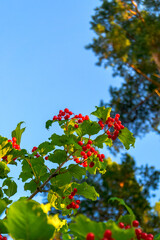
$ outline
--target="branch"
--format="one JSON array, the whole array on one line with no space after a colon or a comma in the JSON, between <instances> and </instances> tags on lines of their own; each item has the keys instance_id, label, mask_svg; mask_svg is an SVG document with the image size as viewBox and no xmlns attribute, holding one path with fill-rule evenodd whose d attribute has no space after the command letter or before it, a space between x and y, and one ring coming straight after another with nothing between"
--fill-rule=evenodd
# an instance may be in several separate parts
<instances>
[{"instance_id":1,"label":"branch","mask_svg":"<svg viewBox=\"0 0 160 240\"><path fill-rule=\"evenodd\" d=\"M137 68L132 64L130 64L128 63L129 66L135 70L138 74L142 75L142 76L153 84L157 86L159 89L160 87L160 83L159 83L156 81L150 78L139 69Z\"/></svg>"}]
</instances>

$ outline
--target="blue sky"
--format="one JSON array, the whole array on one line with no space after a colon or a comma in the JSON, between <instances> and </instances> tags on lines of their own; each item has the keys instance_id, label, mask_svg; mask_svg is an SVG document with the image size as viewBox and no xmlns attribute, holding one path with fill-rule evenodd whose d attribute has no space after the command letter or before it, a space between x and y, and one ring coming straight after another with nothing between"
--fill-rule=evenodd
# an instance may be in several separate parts
<instances>
[{"instance_id":1,"label":"blue sky","mask_svg":"<svg viewBox=\"0 0 160 240\"><path fill-rule=\"evenodd\" d=\"M0 134L9 138L11 132L16 126L18 122L25 121L26 130L23 136L21 147L30 150L44 141L51 135L51 131L59 131L55 126L49 133L45 128L45 122L53 117L59 110L67 107L75 113L88 114L94 110L94 106L99 105L101 98L106 102L109 101L108 89L110 85L119 86L121 81L119 78L112 78L112 74L111 69L105 69L95 66L97 60L93 52L83 48L92 41L93 36L89 22L94 12L94 8L101 2L94 0L75 0L61 1L45 0L47 1L37 0L32 1L9 0L0 2L0 28L1 32L0 43L1 48L0 55L0 106L1 110L0 129ZM145 164L152 165L160 169L159 149L160 139L156 134L152 133L141 139L137 139L136 144L136 148L129 151L135 158L138 166ZM19 184L19 197L22 193L22 184ZM115 161L120 162L120 154L116 158L112 157ZM15 176L18 174L18 168L14 168ZM152 203L159 199L158 195ZM105 153L110 156L109 152Z\"/></svg>"}]
</instances>

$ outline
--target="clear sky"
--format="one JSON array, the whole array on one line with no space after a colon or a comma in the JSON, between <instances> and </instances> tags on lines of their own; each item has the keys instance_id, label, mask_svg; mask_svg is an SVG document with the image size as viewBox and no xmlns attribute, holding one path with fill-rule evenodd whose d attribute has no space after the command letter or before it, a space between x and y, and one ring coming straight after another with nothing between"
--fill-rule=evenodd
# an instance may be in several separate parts
<instances>
[{"instance_id":1,"label":"clear sky","mask_svg":"<svg viewBox=\"0 0 160 240\"><path fill-rule=\"evenodd\" d=\"M21 147L30 150L44 141L51 135L51 131L59 131L53 127L50 132L45 129L45 122L53 117L59 110L67 107L75 113L88 114L94 110L94 106L99 105L102 98L106 103L109 99L108 89L111 84L117 87L120 83L120 78L112 78L111 69L105 69L95 66L97 60L93 52L83 48L92 41L93 35L89 23L94 12L94 8L101 2L96 0L70 0L66 1L40 0L9 0L5 1L0 1L0 72L0 107L1 111L0 128L0 134L9 138L11 132L16 126L18 122L25 121L26 130L22 139ZM160 143L159 137L152 133L141 139L137 139L136 144L136 148L129 151L135 158L138 166L145 164L152 165L160 169L159 149ZM112 157L115 161L120 162L120 154L116 158ZM19 197L23 186L19 184ZM18 169L14 168L16 177L18 173ZM160 198L157 194L156 201ZM107 152L108 156L111 154Z\"/></svg>"}]
</instances>

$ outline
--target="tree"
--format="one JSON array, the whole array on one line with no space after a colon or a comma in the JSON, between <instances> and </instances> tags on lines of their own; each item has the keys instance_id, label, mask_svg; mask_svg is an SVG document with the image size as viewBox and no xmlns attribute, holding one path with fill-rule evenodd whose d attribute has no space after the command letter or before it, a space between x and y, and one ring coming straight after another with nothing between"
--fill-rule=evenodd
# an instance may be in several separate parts
<instances>
[{"instance_id":1,"label":"tree","mask_svg":"<svg viewBox=\"0 0 160 240\"><path fill-rule=\"evenodd\" d=\"M122 164L117 164L116 162L112 162L109 158L105 174L101 176L100 174L96 176L89 175L87 180L88 184L89 184L95 187L96 191L100 194L100 198L94 202L87 200L86 199L82 201L80 210L79 211L85 215L93 220L98 221L106 221L110 219L118 220L119 217L122 213L123 208L109 202L110 197L118 197L124 199L127 204L132 208L138 220L143 227L146 232L151 232L155 234L159 231L159 227L160 217L154 210L151 206L148 200L150 199L152 191L158 188L159 181L160 177L160 171L156 171L153 167L143 166L140 168L136 167L134 159L128 154L124 154L122 157Z\"/></svg>"},{"instance_id":2,"label":"tree","mask_svg":"<svg viewBox=\"0 0 160 240\"><path fill-rule=\"evenodd\" d=\"M92 114L99 118L99 122L91 120L88 115L84 116L81 114L75 115L68 109L60 110L58 115L56 115L45 123L47 130L56 121L63 131L63 135L57 135L56 133L52 133L50 138L37 147L33 147L32 152L20 148L21 135L26 128L21 128L22 122L20 122L12 133L12 139L8 139L4 137L0 136L0 176L2 183L0 194L0 214L2 214L0 222L0 239L6 240L8 238L1 235L8 234L15 240L44 240L57 239L57 235L62 235L62 239L93 240L103 239L116 240L122 240L139 239L143 235L146 240L153 240L153 235L145 233L139 228L139 224L132 210L125 203L123 199L115 198L109 200L113 202L117 202L127 209L127 214L119 217L118 222L110 220L106 222L94 222L82 215L74 216L80 206L80 196L95 201L99 195L93 186L89 185L86 181L79 183L78 181L86 178L87 171L95 176L97 172L104 174L108 163L103 153L102 154L98 151L103 148L103 144L112 146L117 137L127 150L134 145L135 139L132 133L119 122L119 114L116 115L114 119L110 117L111 108L98 107ZM19 177L24 183L24 189L30 191L31 195L27 197L22 197L14 202L10 199L17 191L16 179L8 176L11 165L16 165L21 164L22 168ZM32 199L38 194L44 192L48 192L48 204L42 204ZM65 217L64 221L57 216L47 215L52 208L60 210ZM102 120L104 123L104 127L109 128L105 133L102 133ZM67 219L71 217L73 220L68 226ZM45 190L45 186L50 182L49 189ZM154 239L159 240L159 235ZM112 129L112 133L107 133Z\"/></svg>"},{"instance_id":3,"label":"tree","mask_svg":"<svg viewBox=\"0 0 160 240\"><path fill-rule=\"evenodd\" d=\"M136 2L132 0L103 0L101 6L96 8L94 16L92 17L91 28L96 34L92 43L87 46L88 49L92 49L98 57L98 65L104 64L105 67L112 66L114 76L118 75L123 78L123 82L120 88L114 87L110 87L111 100L109 104L105 104L102 100L100 105L112 106L114 112L119 112L121 116L121 119L129 129L131 129L135 136L140 136L150 131L154 131L160 133L160 80L160 49L159 45L160 33L160 1L140 0ZM118 143L114 150L118 151L119 147Z\"/></svg>"}]
</instances>

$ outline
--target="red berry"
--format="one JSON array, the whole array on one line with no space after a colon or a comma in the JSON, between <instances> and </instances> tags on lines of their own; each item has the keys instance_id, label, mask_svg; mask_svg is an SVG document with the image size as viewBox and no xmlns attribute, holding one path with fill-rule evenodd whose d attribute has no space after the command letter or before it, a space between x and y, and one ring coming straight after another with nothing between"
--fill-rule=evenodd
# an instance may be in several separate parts
<instances>
[{"instance_id":1,"label":"red berry","mask_svg":"<svg viewBox=\"0 0 160 240\"><path fill-rule=\"evenodd\" d=\"M17 139L14 137L13 136L12 140L15 144L16 143Z\"/></svg>"},{"instance_id":2,"label":"red berry","mask_svg":"<svg viewBox=\"0 0 160 240\"><path fill-rule=\"evenodd\" d=\"M71 116L67 114L64 118L66 120L68 120L70 117Z\"/></svg>"},{"instance_id":3,"label":"red berry","mask_svg":"<svg viewBox=\"0 0 160 240\"><path fill-rule=\"evenodd\" d=\"M87 161L86 163L85 161L82 165L84 166L82 167L87 167L88 165Z\"/></svg>"},{"instance_id":4,"label":"red berry","mask_svg":"<svg viewBox=\"0 0 160 240\"><path fill-rule=\"evenodd\" d=\"M132 223L133 227L138 227L139 226L139 222L136 220L135 219Z\"/></svg>"},{"instance_id":5,"label":"red berry","mask_svg":"<svg viewBox=\"0 0 160 240\"><path fill-rule=\"evenodd\" d=\"M79 113L78 118L82 118L83 117L81 113L80 115Z\"/></svg>"},{"instance_id":6,"label":"red berry","mask_svg":"<svg viewBox=\"0 0 160 240\"><path fill-rule=\"evenodd\" d=\"M55 115L53 118L53 121L58 119L57 115L56 117Z\"/></svg>"},{"instance_id":7,"label":"red berry","mask_svg":"<svg viewBox=\"0 0 160 240\"><path fill-rule=\"evenodd\" d=\"M58 116L58 120L61 121L62 119L62 117L60 116Z\"/></svg>"},{"instance_id":8,"label":"red berry","mask_svg":"<svg viewBox=\"0 0 160 240\"><path fill-rule=\"evenodd\" d=\"M120 228L124 228L124 223L123 222L119 222L119 226Z\"/></svg>"},{"instance_id":9,"label":"red berry","mask_svg":"<svg viewBox=\"0 0 160 240\"><path fill-rule=\"evenodd\" d=\"M91 147L90 143L89 145L88 143L86 146L87 149L90 149Z\"/></svg>"},{"instance_id":10,"label":"red berry","mask_svg":"<svg viewBox=\"0 0 160 240\"><path fill-rule=\"evenodd\" d=\"M82 150L80 154L82 155L80 156L82 156L86 155L85 154L84 150L83 152Z\"/></svg>"},{"instance_id":11,"label":"red berry","mask_svg":"<svg viewBox=\"0 0 160 240\"><path fill-rule=\"evenodd\" d=\"M89 116L87 114L85 117L85 120L89 120Z\"/></svg>"},{"instance_id":12,"label":"red berry","mask_svg":"<svg viewBox=\"0 0 160 240\"><path fill-rule=\"evenodd\" d=\"M36 151L38 148L37 147L33 147L32 152Z\"/></svg>"},{"instance_id":13,"label":"red berry","mask_svg":"<svg viewBox=\"0 0 160 240\"><path fill-rule=\"evenodd\" d=\"M130 227L132 226L128 225L124 227L126 228L124 229L127 229L132 228Z\"/></svg>"},{"instance_id":14,"label":"red berry","mask_svg":"<svg viewBox=\"0 0 160 240\"><path fill-rule=\"evenodd\" d=\"M12 140L8 140L8 142L12 142Z\"/></svg>"},{"instance_id":15,"label":"red berry","mask_svg":"<svg viewBox=\"0 0 160 240\"><path fill-rule=\"evenodd\" d=\"M89 152L88 150L87 155L89 158L92 154L92 152L90 151Z\"/></svg>"},{"instance_id":16,"label":"red berry","mask_svg":"<svg viewBox=\"0 0 160 240\"><path fill-rule=\"evenodd\" d=\"M88 157L86 153L83 157L85 161Z\"/></svg>"},{"instance_id":17,"label":"red berry","mask_svg":"<svg viewBox=\"0 0 160 240\"><path fill-rule=\"evenodd\" d=\"M153 239L155 237L151 234L148 234L147 237L149 237Z\"/></svg>"},{"instance_id":18,"label":"red berry","mask_svg":"<svg viewBox=\"0 0 160 240\"><path fill-rule=\"evenodd\" d=\"M65 199L65 196L63 196L62 199Z\"/></svg>"},{"instance_id":19,"label":"red berry","mask_svg":"<svg viewBox=\"0 0 160 240\"><path fill-rule=\"evenodd\" d=\"M15 149L19 150L20 148L21 147L17 144L15 144Z\"/></svg>"},{"instance_id":20,"label":"red berry","mask_svg":"<svg viewBox=\"0 0 160 240\"><path fill-rule=\"evenodd\" d=\"M75 192L71 192L71 196L75 196Z\"/></svg>"},{"instance_id":21,"label":"red berry","mask_svg":"<svg viewBox=\"0 0 160 240\"><path fill-rule=\"evenodd\" d=\"M78 203L77 205L76 203L75 208L78 209L79 207Z\"/></svg>"},{"instance_id":22,"label":"red berry","mask_svg":"<svg viewBox=\"0 0 160 240\"><path fill-rule=\"evenodd\" d=\"M88 149L86 148L88 147L84 146L82 147L83 151L86 151Z\"/></svg>"},{"instance_id":23,"label":"red berry","mask_svg":"<svg viewBox=\"0 0 160 240\"><path fill-rule=\"evenodd\" d=\"M75 193L77 193L78 189L77 191L77 188L74 188L73 191Z\"/></svg>"},{"instance_id":24,"label":"red berry","mask_svg":"<svg viewBox=\"0 0 160 240\"><path fill-rule=\"evenodd\" d=\"M70 110L69 113L69 115L72 115L73 114Z\"/></svg>"},{"instance_id":25,"label":"red berry","mask_svg":"<svg viewBox=\"0 0 160 240\"><path fill-rule=\"evenodd\" d=\"M71 195L68 196L69 199L73 199L73 196Z\"/></svg>"},{"instance_id":26,"label":"red berry","mask_svg":"<svg viewBox=\"0 0 160 240\"><path fill-rule=\"evenodd\" d=\"M46 155L45 160L48 160L48 156L47 157Z\"/></svg>"},{"instance_id":27,"label":"red berry","mask_svg":"<svg viewBox=\"0 0 160 240\"><path fill-rule=\"evenodd\" d=\"M67 107L66 109L65 107L64 112L69 113L69 109Z\"/></svg>"},{"instance_id":28,"label":"red berry","mask_svg":"<svg viewBox=\"0 0 160 240\"><path fill-rule=\"evenodd\" d=\"M95 240L95 237L93 233L88 233L86 237L86 240Z\"/></svg>"},{"instance_id":29,"label":"red berry","mask_svg":"<svg viewBox=\"0 0 160 240\"><path fill-rule=\"evenodd\" d=\"M90 162L89 166L90 168L94 167L95 163L94 165L94 162Z\"/></svg>"},{"instance_id":30,"label":"red berry","mask_svg":"<svg viewBox=\"0 0 160 240\"><path fill-rule=\"evenodd\" d=\"M82 143L84 142L80 141L77 143L81 146L84 144Z\"/></svg>"},{"instance_id":31,"label":"red berry","mask_svg":"<svg viewBox=\"0 0 160 240\"><path fill-rule=\"evenodd\" d=\"M92 144L92 140L89 139L88 142L88 144Z\"/></svg>"},{"instance_id":32,"label":"red berry","mask_svg":"<svg viewBox=\"0 0 160 240\"><path fill-rule=\"evenodd\" d=\"M106 230L104 234L104 238L111 238L112 233L111 230Z\"/></svg>"},{"instance_id":33,"label":"red berry","mask_svg":"<svg viewBox=\"0 0 160 240\"><path fill-rule=\"evenodd\" d=\"M76 200L76 203L79 204L80 204L80 200Z\"/></svg>"},{"instance_id":34,"label":"red berry","mask_svg":"<svg viewBox=\"0 0 160 240\"><path fill-rule=\"evenodd\" d=\"M105 157L105 155L103 154L101 154L101 158L104 159Z\"/></svg>"},{"instance_id":35,"label":"red berry","mask_svg":"<svg viewBox=\"0 0 160 240\"><path fill-rule=\"evenodd\" d=\"M147 233L143 232L141 234L141 238L145 240L147 236Z\"/></svg>"},{"instance_id":36,"label":"red berry","mask_svg":"<svg viewBox=\"0 0 160 240\"><path fill-rule=\"evenodd\" d=\"M135 232L137 236L140 236L142 232L142 230L140 229L135 229Z\"/></svg>"},{"instance_id":37,"label":"red berry","mask_svg":"<svg viewBox=\"0 0 160 240\"><path fill-rule=\"evenodd\" d=\"M75 124L74 127L77 128L79 127L78 124Z\"/></svg>"},{"instance_id":38,"label":"red berry","mask_svg":"<svg viewBox=\"0 0 160 240\"><path fill-rule=\"evenodd\" d=\"M2 240L7 240L7 237L3 237Z\"/></svg>"},{"instance_id":39,"label":"red berry","mask_svg":"<svg viewBox=\"0 0 160 240\"><path fill-rule=\"evenodd\" d=\"M91 147L90 150L91 152L95 152L95 148L93 147Z\"/></svg>"}]
</instances>

